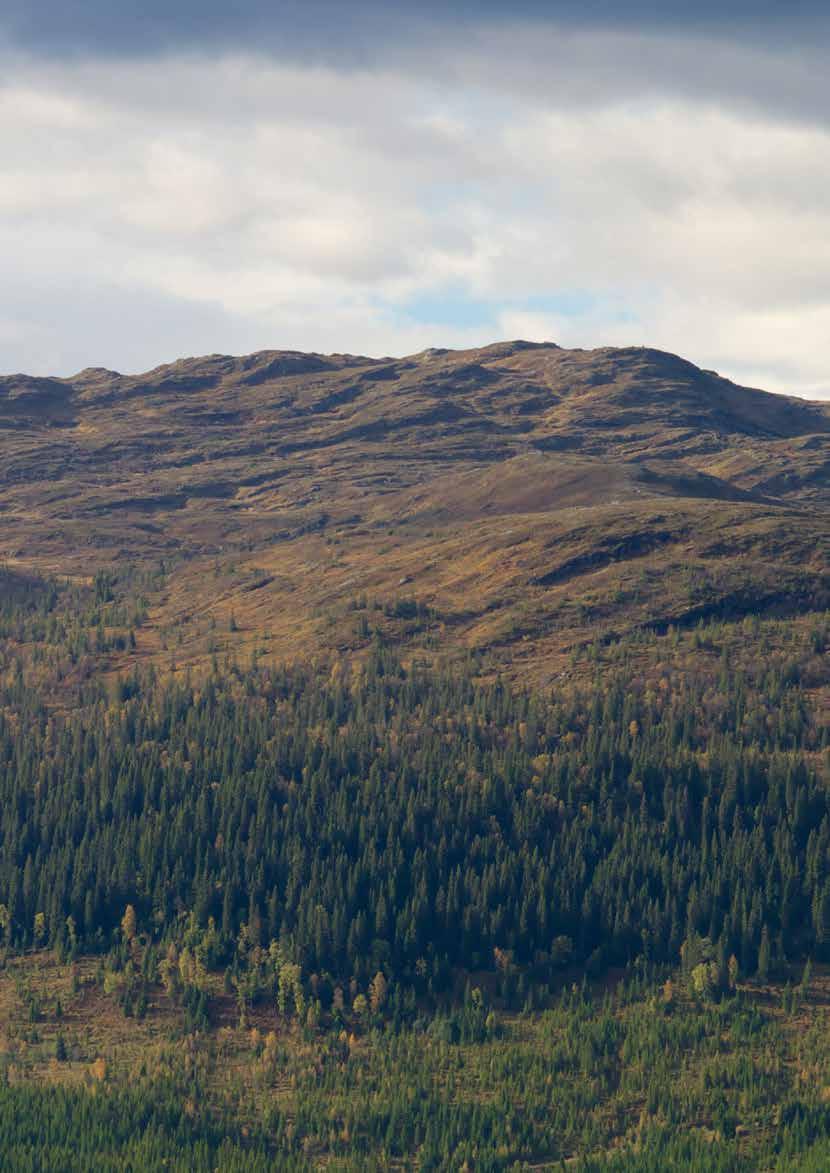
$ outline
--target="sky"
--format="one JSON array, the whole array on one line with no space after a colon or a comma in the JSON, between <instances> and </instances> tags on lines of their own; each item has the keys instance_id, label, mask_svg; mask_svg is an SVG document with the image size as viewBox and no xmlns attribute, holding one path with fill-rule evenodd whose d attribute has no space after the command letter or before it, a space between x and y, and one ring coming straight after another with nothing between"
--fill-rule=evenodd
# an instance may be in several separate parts
<instances>
[{"instance_id":1,"label":"sky","mask_svg":"<svg viewBox=\"0 0 830 1173\"><path fill-rule=\"evenodd\" d=\"M655 3L638 0L388 3L323 0L165 0L3 0L0 17L0 372L69 375L88 365L137 372L184 355L278 348L397 356L433 346L468 347L508 338L558 342L562 346L648 345L670 350L746 384L815 398L830 399L830 89L826 80L830 32L830 6L811 2Z\"/></svg>"}]
</instances>

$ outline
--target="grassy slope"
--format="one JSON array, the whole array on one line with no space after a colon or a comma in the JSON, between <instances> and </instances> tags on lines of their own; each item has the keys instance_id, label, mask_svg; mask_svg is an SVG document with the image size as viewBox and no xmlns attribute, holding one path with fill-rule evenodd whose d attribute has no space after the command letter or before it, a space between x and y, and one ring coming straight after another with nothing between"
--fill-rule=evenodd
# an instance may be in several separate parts
<instances>
[{"instance_id":1,"label":"grassy slope","mask_svg":"<svg viewBox=\"0 0 830 1173\"><path fill-rule=\"evenodd\" d=\"M649 350L566 351L548 346L501 344L471 352L429 352L398 361L269 352L237 360L220 356L186 360L135 378L89 370L71 380L0 379L0 488L4 519L0 556L18 569L86 577L98 566L166 568L158 589L145 588L150 610L135 655L199 664L233 626L237 651L261 650L276 659L322 650L360 648L367 627L354 609L420 605L421 622L397 627L396 636L413 647L490 648L507 671L543 680L561 672L576 646L653 623L693 623L701 615L805 613L828 605L830 411L824 406L743 389L672 356Z\"/></svg>"},{"instance_id":2,"label":"grassy slope","mask_svg":"<svg viewBox=\"0 0 830 1173\"><path fill-rule=\"evenodd\" d=\"M115 603L96 608L85 591L54 611L71 626L85 607L89 633L136 631L136 646L108 646L75 660L62 679L128 670L135 661L182 669L218 655L284 657L341 651L361 655L377 631L416 655L484 648L489 666L535 682L593 677L620 654L655 679L695 664L715 680L723 657L694 627L701 616L730 620L729 667L738 671L795 654L828 602L828 410L737 388L674 358L647 351L564 352L553 348L502 346L464 354L431 353L396 362L274 354L190 360L133 379L90 371L70 381L0 379L0 460L2 595L19 605L39 593L31 574L65 575L84 583L102 566L119 574ZM624 1027L605 1063L589 1064L563 1044L567 1016L500 1014L501 1038L471 1048L410 1040L412 1053L394 1061L370 1033L359 1035L321 1093L315 1077L326 1042L278 1021L271 1006L255 1008L245 1031L237 1025L234 1001L210 978L215 1031L198 1039L181 1035L182 1014L157 988L145 1020L128 1019L95 982L96 961L78 961L79 990L72 992L69 970L43 954L10 959L0 976L0 1044L11 1083L94 1084L93 1060L105 1058L108 1083L138 1085L165 1070L200 1070L208 1107L239 1086L238 1120L255 1130L274 1107L291 1120L306 1099L332 1110L332 1129L307 1141L309 1161L330 1159L345 1113L383 1111L382 1072L431 1088L436 1104L495 1105L509 1072L527 1087L526 1112L582 1102L580 1135L560 1129L563 1156L594 1151L601 1168L613 1149L668 1124L735 1159L769 1150L781 1104L795 1097L822 1105L830 1083L826 1046L830 976L818 971L802 1008L784 1013L778 987L744 989L744 1000L762 1015L756 1034L680 997L675 1018L689 1025L680 1059L638 1050L645 1025L660 1012L649 994L609 1011ZM13 631L8 640L45 671L62 657L61 637ZM806 681L819 710L830 715L830 689L817 652ZM264 1065L250 1027L279 1035L279 1062ZM585 1039L592 1045L605 1011L586 1011ZM739 1128L735 1142L717 1139L726 1119ZM53 1060L58 1032L67 1041L68 1060ZM26 990L42 994L32 1023ZM757 1087L746 1087L747 1069L764 1074Z\"/></svg>"}]
</instances>

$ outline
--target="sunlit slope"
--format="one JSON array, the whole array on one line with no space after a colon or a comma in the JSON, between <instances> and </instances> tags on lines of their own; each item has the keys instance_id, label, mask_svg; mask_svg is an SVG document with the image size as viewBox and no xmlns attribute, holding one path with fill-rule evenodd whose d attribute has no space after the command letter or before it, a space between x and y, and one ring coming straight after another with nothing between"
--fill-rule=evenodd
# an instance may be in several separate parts
<instances>
[{"instance_id":1,"label":"sunlit slope","mask_svg":"<svg viewBox=\"0 0 830 1173\"><path fill-rule=\"evenodd\" d=\"M743 388L667 353L644 349L577 351L517 342L465 352L430 351L399 360L273 352L187 359L132 378L96 368L66 380L13 376L0 380L0 558L19 571L86 577L99 568L163 567L134 655L166 654L172 631L180 662L199 661L232 624L237 645L281 656L360 648L375 630L412 647L488 647L516 671L552 672L576 642L754 613L801 616L829 605L830 408Z\"/></svg>"}]
</instances>

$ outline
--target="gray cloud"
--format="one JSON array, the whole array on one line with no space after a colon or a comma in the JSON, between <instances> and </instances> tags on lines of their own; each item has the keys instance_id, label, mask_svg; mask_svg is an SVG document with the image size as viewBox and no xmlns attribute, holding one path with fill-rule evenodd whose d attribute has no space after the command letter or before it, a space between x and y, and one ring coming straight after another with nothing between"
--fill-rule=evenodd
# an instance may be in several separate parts
<instances>
[{"instance_id":1,"label":"gray cloud","mask_svg":"<svg viewBox=\"0 0 830 1173\"><path fill-rule=\"evenodd\" d=\"M244 37L218 37L225 9L199 8L176 7L176 37L166 34L160 6L118 51L129 10L114 7L91 52L81 33L93 7L84 6L73 36L26 52L21 21L0 83L0 252L0 368L66 373L89 364L139 370L184 353L276 346L398 354L428 345L474 345L501 335L554 339L572 345L639 342L661 345L751 382L812 394L825 393L824 342L830 328L830 216L824 195L830 181L830 137L822 45L783 49L772 46L773 15L751 41L705 8L682 24L641 11L643 24L615 27L609 8L594 8L590 20L538 21L481 18L457 9L451 23L411 17L418 36L402 37L399 16L372 30L372 51L360 59L360 29L342 34L348 53L335 52L344 5L309 53L302 46L303 17L282 6L284 52L243 50Z\"/></svg>"},{"instance_id":2,"label":"gray cloud","mask_svg":"<svg viewBox=\"0 0 830 1173\"><path fill-rule=\"evenodd\" d=\"M221 304L206 300L194 301L166 295L157 289L98 281L90 283L59 270L49 282L41 279L28 280L18 273L0 279L0 352L11 360L3 363L3 371L72 374L92 364L128 372L146 370L153 364L151 356L160 353L159 345L167 357L205 353L205 339L220 338L226 350L241 353L253 351L261 344L261 324L228 312Z\"/></svg>"},{"instance_id":3,"label":"gray cloud","mask_svg":"<svg viewBox=\"0 0 830 1173\"><path fill-rule=\"evenodd\" d=\"M422 0L416 5L390 4L383 0L353 0L348 5L336 0L237 0L233 5L221 0L79 0L5 0L0 25L8 41L37 53L61 56L69 54L134 56L161 52L265 50L283 59L311 59L364 64L385 50L397 53L402 42L411 46L413 36L431 43L446 36L465 34L483 25L500 26L522 22L586 30L603 29L676 34L686 32L777 46L808 43L828 33L827 5L819 0L731 0L728 4L699 0L693 4L675 0L514 0L508 7L497 0Z\"/></svg>"}]
</instances>

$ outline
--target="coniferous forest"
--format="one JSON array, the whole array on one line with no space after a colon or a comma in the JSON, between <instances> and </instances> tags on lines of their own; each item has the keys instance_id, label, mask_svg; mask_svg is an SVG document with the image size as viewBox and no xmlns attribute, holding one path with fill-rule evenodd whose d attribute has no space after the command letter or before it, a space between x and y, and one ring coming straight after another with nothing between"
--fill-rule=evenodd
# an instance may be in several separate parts
<instances>
[{"instance_id":1,"label":"coniferous forest","mask_svg":"<svg viewBox=\"0 0 830 1173\"><path fill-rule=\"evenodd\" d=\"M830 87L830 3L398 0L0 0L0 1173L830 1173Z\"/></svg>"},{"instance_id":2,"label":"coniferous forest","mask_svg":"<svg viewBox=\"0 0 830 1173\"><path fill-rule=\"evenodd\" d=\"M517 692L498 681L478 683L470 671L403 667L395 655L376 647L363 665L321 677L310 668L232 669L194 684L132 675L106 690L90 685L78 710L54 713L21 683L12 683L1 728L3 921L7 944L101 951L117 942L126 905L155 946L176 941L184 919L209 935L211 963L228 963L271 942L329 991L333 982L366 981L380 969L402 989L440 994L456 969L489 969L500 960L522 985L548 978L566 962L583 965L590 976L636 960L663 963L676 959L683 942L708 937L723 971L732 955L745 975L806 954L830 961L830 806L821 769L829 732L819 728L790 665L766 667L752 684L725 673L722 691L666 673L654 688L611 666L592 685L564 697Z\"/></svg>"},{"instance_id":3,"label":"coniferous forest","mask_svg":"<svg viewBox=\"0 0 830 1173\"><path fill-rule=\"evenodd\" d=\"M363 653L277 664L224 651L199 673L134 664L127 672L100 671L112 651L130 647L144 618L140 601L113 577L100 576L86 589L55 582L4 599L0 760L0 1001L6 1025L0 1092L0 1148L10 1169L198 1169L515 1169L576 1163L577 1169L822 1169L830 1158L830 1052L825 1045L830 954L830 732L819 702L827 682L828 616L708 623L584 645L558 681L543 689L511 682L484 656L404 655L377 629Z\"/></svg>"}]
</instances>

